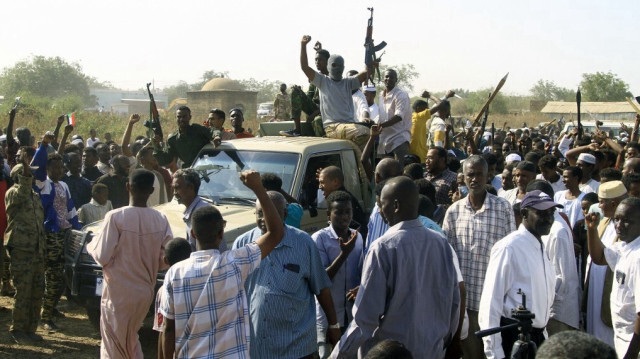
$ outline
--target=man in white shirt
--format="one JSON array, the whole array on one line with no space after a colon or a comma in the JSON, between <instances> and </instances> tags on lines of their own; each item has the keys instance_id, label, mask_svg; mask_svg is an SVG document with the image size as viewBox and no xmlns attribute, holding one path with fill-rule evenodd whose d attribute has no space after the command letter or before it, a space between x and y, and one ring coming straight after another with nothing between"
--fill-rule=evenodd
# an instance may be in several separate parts
<instances>
[{"instance_id":1,"label":"man in white shirt","mask_svg":"<svg viewBox=\"0 0 640 359\"><path fill-rule=\"evenodd\" d=\"M640 223L637 219L640 215L640 199L634 198L626 198L616 209L614 217L615 229L621 241L607 248L597 237L598 214L594 213L589 213L585 219L588 229L588 245L594 264L607 264L614 273L614 278L611 295L611 314L615 335L614 340L616 352L620 358L636 358L640 350L640 302L640 286L637 282L640 271Z\"/></svg>"},{"instance_id":2,"label":"man in white shirt","mask_svg":"<svg viewBox=\"0 0 640 359\"><path fill-rule=\"evenodd\" d=\"M536 179L543 179L547 181L552 187L555 193L566 189L561 174L557 169L557 165L558 159L554 156L549 154L542 157L538 162L538 167L541 173L536 176Z\"/></svg>"},{"instance_id":3,"label":"man in white shirt","mask_svg":"<svg viewBox=\"0 0 640 359\"><path fill-rule=\"evenodd\" d=\"M380 124L383 129L379 139L378 153L383 154L388 154L393 153L395 159L404 165L404 159L405 155L409 154L409 142L411 137L412 117L412 113L410 101L408 94L396 86L397 82L397 72L392 69L386 69L384 76L385 89L379 101L382 107L381 110L384 114Z\"/></svg>"},{"instance_id":4,"label":"man in white shirt","mask_svg":"<svg viewBox=\"0 0 640 359\"><path fill-rule=\"evenodd\" d=\"M583 175L582 179L580 182L580 190L585 193L596 192L597 194L600 183L591 177L596 168L596 158L594 155L587 153L581 153L578 157L576 165L582 169Z\"/></svg>"},{"instance_id":5,"label":"man in white shirt","mask_svg":"<svg viewBox=\"0 0 640 359\"><path fill-rule=\"evenodd\" d=\"M513 323L511 310L522 304L522 297L518 293L519 289L526 295L528 308L534 314L531 338L538 346L545 340L545 328L549 319L554 298L555 273L543 245L541 237L549 233L554 221L555 207L562 207L556 203L545 193L537 190L527 193L520 203L522 222L518 230L506 236L493 246L487 270L480 302L479 325L482 330L493 328ZM511 348L517 339L517 329L488 336L483 338L485 354L488 359L510 357Z\"/></svg>"},{"instance_id":6,"label":"man in white shirt","mask_svg":"<svg viewBox=\"0 0 640 359\"><path fill-rule=\"evenodd\" d=\"M374 123L378 124L380 121L380 112L378 104L375 103L376 91L375 86L364 86L364 95L366 99L370 118Z\"/></svg>"}]
</instances>

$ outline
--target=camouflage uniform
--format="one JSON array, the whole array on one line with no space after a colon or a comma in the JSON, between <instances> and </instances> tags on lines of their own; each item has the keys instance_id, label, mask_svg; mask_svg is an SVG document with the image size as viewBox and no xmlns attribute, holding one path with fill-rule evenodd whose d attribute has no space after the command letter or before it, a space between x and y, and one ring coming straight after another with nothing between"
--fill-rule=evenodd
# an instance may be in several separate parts
<instances>
[{"instance_id":1,"label":"camouflage uniform","mask_svg":"<svg viewBox=\"0 0 640 359\"><path fill-rule=\"evenodd\" d=\"M16 330L28 333L35 333L40 315L40 310L44 288L44 257L46 253L44 223L44 211L39 195L32 190L32 176L22 176L22 164L17 164L12 171L12 178L17 179L15 184L6 193L5 200L8 223L5 238L10 257L10 266L16 291L11 330Z\"/></svg>"},{"instance_id":2,"label":"camouflage uniform","mask_svg":"<svg viewBox=\"0 0 640 359\"><path fill-rule=\"evenodd\" d=\"M316 137L323 137L325 134L320 114L319 103L319 92L315 85L310 84L306 95L299 86L293 86L291 92L291 110L292 118L300 118L303 111L307 116L307 122L312 124L313 130Z\"/></svg>"},{"instance_id":3,"label":"camouflage uniform","mask_svg":"<svg viewBox=\"0 0 640 359\"><path fill-rule=\"evenodd\" d=\"M275 116L275 120L291 120L291 102L290 95L286 93L280 93L282 92L276 94L276 97L274 102Z\"/></svg>"},{"instance_id":4,"label":"camouflage uniform","mask_svg":"<svg viewBox=\"0 0 640 359\"><path fill-rule=\"evenodd\" d=\"M46 284L44 296L42 304L42 320L47 321L52 320L54 311L65 288L65 283L63 274L64 268L64 241L65 235L69 229L56 232L46 231L46 246L47 250L45 258L45 274Z\"/></svg>"}]
</instances>

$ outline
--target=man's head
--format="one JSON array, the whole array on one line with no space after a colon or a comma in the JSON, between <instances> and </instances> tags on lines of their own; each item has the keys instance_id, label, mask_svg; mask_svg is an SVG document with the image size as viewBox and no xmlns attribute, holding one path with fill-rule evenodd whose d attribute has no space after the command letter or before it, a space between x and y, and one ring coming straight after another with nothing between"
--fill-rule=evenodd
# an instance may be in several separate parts
<instances>
[{"instance_id":1,"label":"man's head","mask_svg":"<svg viewBox=\"0 0 640 359\"><path fill-rule=\"evenodd\" d=\"M98 154L97 150L93 147L88 147L83 150L82 160L83 162L83 166L86 168L91 168L95 166L98 161Z\"/></svg>"},{"instance_id":2,"label":"man's head","mask_svg":"<svg viewBox=\"0 0 640 359\"><path fill-rule=\"evenodd\" d=\"M192 169L179 169L173 174L172 187L175 199L181 204L183 204L188 207L195 199L198 193L201 182L198 172Z\"/></svg>"},{"instance_id":3,"label":"man's head","mask_svg":"<svg viewBox=\"0 0 640 359\"><path fill-rule=\"evenodd\" d=\"M616 209L623 199L628 197L627 191L624 185L621 181L612 181L601 184L598 189L598 194L599 206L603 213L604 217L613 218L615 213Z\"/></svg>"},{"instance_id":4,"label":"man's head","mask_svg":"<svg viewBox=\"0 0 640 359\"><path fill-rule=\"evenodd\" d=\"M109 192L108 188L105 184L99 183L97 183L92 186L92 197L95 201L101 205L105 205L107 202L109 196Z\"/></svg>"},{"instance_id":5,"label":"man's head","mask_svg":"<svg viewBox=\"0 0 640 359\"><path fill-rule=\"evenodd\" d=\"M283 222L287 215L287 211L286 207L287 203L283 195L278 192L272 191L267 191L267 193L277 210L279 215ZM261 203L257 199L256 204L256 220L257 226L261 231L263 235L267 230Z\"/></svg>"},{"instance_id":6,"label":"man's head","mask_svg":"<svg viewBox=\"0 0 640 359\"><path fill-rule=\"evenodd\" d=\"M330 54L327 50L323 49L317 51L315 57L315 62L316 68L321 74L328 75L329 73L327 68L329 57L330 59Z\"/></svg>"},{"instance_id":7,"label":"man's head","mask_svg":"<svg viewBox=\"0 0 640 359\"><path fill-rule=\"evenodd\" d=\"M218 129L222 129L225 121L225 112L217 108L215 108L210 110L207 121L208 125L214 128Z\"/></svg>"},{"instance_id":8,"label":"man's head","mask_svg":"<svg viewBox=\"0 0 640 359\"><path fill-rule=\"evenodd\" d=\"M96 137L97 133L96 135L96 130L93 128L91 128L89 132L90 132L90 136L92 139Z\"/></svg>"},{"instance_id":9,"label":"man's head","mask_svg":"<svg viewBox=\"0 0 640 359\"><path fill-rule=\"evenodd\" d=\"M414 358L410 351L401 343L398 341L389 339L385 339L377 344L366 354L365 359L412 359Z\"/></svg>"},{"instance_id":10,"label":"man's head","mask_svg":"<svg viewBox=\"0 0 640 359\"><path fill-rule=\"evenodd\" d=\"M397 72L393 69L387 69L384 74L384 78L383 80L387 91L390 91L396 86L398 78L397 77Z\"/></svg>"},{"instance_id":11,"label":"man's head","mask_svg":"<svg viewBox=\"0 0 640 359\"><path fill-rule=\"evenodd\" d=\"M182 238L172 238L165 246L165 251L164 251L166 263L170 266L172 266L177 263L190 257L192 250L190 243L186 239Z\"/></svg>"},{"instance_id":12,"label":"man's head","mask_svg":"<svg viewBox=\"0 0 640 359\"><path fill-rule=\"evenodd\" d=\"M284 83L280 85L280 92L284 94L285 93L287 88L286 83L285 85Z\"/></svg>"},{"instance_id":13,"label":"man's head","mask_svg":"<svg viewBox=\"0 0 640 359\"><path fill-rule=\"evenodd\" d=\"M152 172L144 169L136 169L129 175L129 179L127 184L127 188L130 194L130 198L133 198L134 202L141 201L146 202L151 194L154 190L154 186L155 176ZM124 158L128 162L127 158L123 156L120 157Z\"/></svg>"},{"instance_id":14,"label":"man's head","mask_svg":"<svg viewBox=\"0 0 640 359\"><path fill-rule=\"evenodd\" d=\"M47 162L47 173L49 178L54 182L58 182L63 178L64 174L63 158L60 154L56 153L52 153L48 155Z\"/></svg>"},{"instance_id":15,"label":"man's head","mask_svg":"<svg viewBox=\"0 0 640 359\"><path fill-rule=\"evenodd\" d=\"M344 182L344 175L342 171L339 167L335 166L330 166L323 169L322 170L319 175L319 189L323 191L323 195L327 198L332 192L342 187Z\"/></svg>"},{"instance_id":16,"label":"man's head","mask_svg":"<svg viewBox=\"0 0 640 359\"><path fill-rule=\"evenodd\" d=\"M176 119L179 131L184 132L189 128L191 119L191 111L189 107L185 106L181 106L177 109L176 114Z\"/></svg>"},{"instance_id":17,"label":"man's head","mask_svg":"<svg viewBox=\"0 0 640 359\"><path fill-rule=\"evenodd\" d=\"M243 111L239 108L234 108L230 110L229 115L231 124L235 131L238 132L243 130L243 124L244 120Z\"/></svg>"},{"instance_id":18,"label":"man's head","mask_svg":"<svg viewBox=\"0 0 640 359\"><path fill-rule=\"evenodd\" d=\"M514 171L513 179L515 184L521 192L525 192L527 186L531 181L535 179L536 175L536 167L534 163L527 161L519 162Z\"/></svg>"},{"instance_id":19,"label":"man's head","mask_svg":"<svg viewBox=\"0 0 640 359\"><path fill-rule=\"evenodd\" d=\"M112 136L111 133L107 132L104 135L104 141L107 142L111 141L112 140Z\"/></svg>"},{"instance_id":20,"label":"man's head","mask_svg":"<svg viewBox=\"0 0 640 359\"><path fill-rule=\"evenodd\" d=\"M16 136L21 146L33 146L33 143L31 133L29 129L25 127L20 127L16 129Z\"/></svg>"},{"instance_id":21,"label":"man's head","mask_svg":"<svg viewBox=\"0 0 640 359\"><path fill-rule=\"evenodd\" d=\"M111 154L111 158L113 158L117 155L121 155L122 154L122 150L119 145L115 143L111 143L109 146L110 154Z\"/></svg>"},{"instance_id":22,"label":"man's head","mask_svg":"<svg viewBox=\"0 0 640 359\"><path fill-rule=\"evenodd\" d=\"M501 178L502 188L506 191L514 188L513 177L513 172L515 168L516 167L512 164L506 166L505 167L502 172L502 180Z\"/></svg>"},{"instance_id":23,"label":"man's head","mask_svg":"<svg viewBox=\"0 0 640 359\"><path fill-rule=\"evenodd\" d=\"M554 359L558 358L571 359L597 358L602 359L617 359L616 351L610 346L598 339L593 335L575 330L561 332L549 337L540 347L536 354L536 359Z\"/></svg>"},{"instance_id":24,"label":"man's head","mask_svg":"<svg viewBox=\"0 0 640 359\"><path fill-rule=\"evenodd\" d=\"M463 166L463 171L465 179L465 183L469 190L469 194L479 194L485 192L485 184L487 183L488 165L485 159L481 156L477 155L473 155L466 159Z\"/></svg>"},{"instance_id":25,"label":"man's head","mask_svg":"<svg viewBox=\"0 0 640 359\"><path fill-rule=\"evenodd\" d=\"M138 161L144 168L149 170L153 170L159 167L157 160L153 155L153 147L145 147L139 151L137 155Z\"/></svg>"},{"instance_id":26,"label":"man's head","mask_svg":"<svg viewBox=\"0 0 640 359\"><path fill-rule=\"evenodd\" d=\"M419 194L417 185L409 178L402 176L398 176L386 181L385 185L381 192L380 199L380 212L385 222L392 226L402 221L409 220L417 218L418 212L418 196Z\"/></svg>"},{"instance_id":27,"label":"man's head","mask_svg":"<svg viewBox=\"0 0 640 359\"><path fill-rule=\"evenodd\" d=\"M353 209L350 195L346 192L338 190L331 193L326 199L328 205L327 214L332 227L338 232L343 232L348 229L353 217Z\"/></svg>"},{"instance_id":28,"label":"man's head","mask_svg":"<svg viewBox=\"0 0 640 359\"><path fill-rule=\"evenodd\" d=\"M436 175L444 171L447 167L447 151L443 148L438 146L430 148L425 159L425 163L427 172L431 174Z\"/></svg>"},{"instance_id":29,"label":"man's head","mask_svg":"<svg viewBox=\"0 0 640 359\"><path fill-rule=\"evenodd\" d=\"M76 177L80 175L82 170L82 157L76 153L68 153L66 159L66 166L68 170L72 176Z\"/></svg>"},{"instance_id":30,"label":"man's head","mask_svg":"<svg viewBox=\"0 0 640 359\"><path fill-rule=\"evenodd\" d=\"M128 176L130 171L130 165L131 165L128 158L122 155L118 155L113 158L113 169L115 173L116 174L120 176Z\"/></svg>"},{"instance_id":31,"label":"man's head","mask_svg":"<svg viewBox=\"0 0 640 359\"><path fill-rule=\"evenodd\" d=\"M616 180L621 181L622 177L623 176L621 171L615 168L609 167L603 169L599 171L600 177L600 182L603 183Z\"/></svg>"},{"instance_id":32,"label":"man's head","mask_svg":"<svg viewBox=\"0 0 640 359\"><path fill-rule=\"evenodd\" d=\"M261 175L261 179L263 187L268 191L274 191L279 192L283 189L281 189L282 185L282 179L277 175L273 173L262 173Z\"/></svg>"},{"instance_id":33,"label":"man's head","mask_svg":"<svg viewBox=\"0 0 640 359\"><path fill-rule=\"evenodd\" d=\"M376 166L374 175L375 179L375 183L380 183L391 178L402 175L403 169L401 165L397 160L390 158L383 158Z\"/></svg>"},{"instance_id":34,"label":"man's head","mask_svg":"<svg viewBox=\"0 0 640 359\"><path fill-rule=\"evenodd\" d=\"M577 166L569 166L563 170L562 175L562 181L566 188L571 190L575 190L579 187L580 181L583 175L581 168Z\"/></svg>"},{"instance_id":35,"label":"man's head","mask_svg":"<svg viewBox=\"0 0 640 359\"><path fill-rule=\"evenodd\" d=\"M327 66L329 73L329 77L334 81L341 81L344 70L344 61L343 57L339 55L334 54L329 57Z\"/></svg>"},{"instance_id":36,"label":"man's head","mask_svg":"<svg viewBox=\"0 0 640 359\"><path fill-rule=\"evenodd\" d=\"M592 192L585 194L585 195L582 199L581 204L581 208L583 215L584 216L585 216L589 213L590 207L594 204L600 203L599 202L597 193Z\"/></svg>"},{"instance_id":37,"label":"man's head","mask_svg":"<svg viewBox=\"0 0 640 359\"><path fill-rule=\"evenodd\" d=\"M368 106L372 106L374 104L376 96L376 90L375 86L366 86L363 92L367 101Z\"/></svg>"},{"instance_id":38,"label":"man's head","mask_svg":"<svg viewBox=\"0 0 640 359\"><path fill-rule=\"evenodd\" d=\"M111 158L111 152L108 145L103 143L101 143L96 147L98 159L103 163L109 163L109 162Z\"/></svg>"},{"instance_id":39,"label":"man's head","mask_svg":"<svg viewBox=\"0 0 640 359\"><path fill-rule=\"evenodd\" d=\"M198 249L217 249L222 241L226 224L226 222L217 208L213 206L203 206L194 211L191 218L191 234L196 240Z\"/></svg>"},{"instance_id":40,"label":"man's head","mask_svg":"<svg viewBox=\"0 0 640 359\"><path fill-rule=\"evenodd\" d=\"M412 109L414 113L419 113L425 111L427 108L428 110L428 104L426 101L418 99L418 100L415 101L412 106Z\"/></svg>"},{"instance_id":41,"label":"man's head","mask_svg":"<svg viewBox=\"0 0 640 359\"><path fill-rule=\"evenodd\" d=\"M533 149L532 139L528 136L522 136L519 141L520 148L521 154L525 155Z\"/></svg>"},{"instance_id":42,"label":"man's head","mask_svg":"<svg viewBox=\"0 0 640 359\"><path fill-rule=\"evenodd\" d=\"M555 193L554 189L553 188L550 183L546 181L541 179L536 179L532 181L531 181L527 187L526 186L526 190L527 192L531 192L537 190L538 190L546 194L551 198L553 198Z\"/></svg>"},{"instance_id":43,"label":"man's head","mask_svg":"<svg viewBox=\"0 0 640 359\"><path fill-rule=\"evenodd\" d=\"M549 195L539 190L535 190L527 193L520 204L520 210L522 217L522 225L532 234L539 239L541 236L549 234L552 225L554 221L555 208L563 208L563 206L556 203L553 200Z\"/></svg>"},{"instance_id":44,"label":"man's head","mask_svg":"<svg viewBox=\"0 0 640 359\"><path fill-rule=\"evenodd\" d=\"M496 155L492 153L486 153L482 155L486 162L487 162L488 167L488 171L487 178L489 184L492 181L496 174L496 170L498 161L498 159Z\"/></svg>"},{"instance_id":45,"label":"man's head","mask_svg":"<svg viewBox=\"0 0 640 359\"><path fill-rule=\"evenodd\" d=\"M640 157L640 143L636 143L632 142L626 145L626 159L635 158L636 158Z\"/></svg>"},{"instance_id":46,"label":"man's head","mask_svg":"<svg viewBox=\"0 0 640 359\"><path fill-rule=\"evenodd\" d=\"M629 243L631 242L640 236L640 199L636 198L627 198L620 202L619 206L616 208L614 218L614 223L617 235L623 241Z\"/></svg>"},{"instance_id":47,"label":"man's head","mask_svg":"<svg viewBox=\"0 0 640 359\"><path fill-rule=\"evenodd\" d=\"M577 162L577 166L581 168L583 175L582 180L585 182L592 178L592 174L596 167L597 163L596 158L594 155L587 153L581 153L578 158Z\"/></svg>"},{"instance_id":48,"label":"man's head","mask_svg":"<svg viewBox=\"0 0 640 359\"><path fill-rule=\"evenodd\" d=\"M404 166L403 175L404 175L414 180L419 179L424 177L424 171L422 167L419 163L412 163Z\"/></svg>"},{"instance_id":49,"label":"man's head","mask_svg":"<svg viewBox=\"0 0 640 359\"><path fill-rule=\"evenodd\" d=\"M558 161L556 157L552 155L544 155L538 162L538 167L544 179L550 182L554 182L558 180L559 175L557 171L557 161Z\"/></svg>"},{"instance_id":50,"label":"man's head","mask_svg":"<svg viewBox=\"0 0 640 359\"><path fill-rule=\"evenodd\" d=\"M622 181L624 184L629 196L632 197L640 198L640 173L634 173L623 176Z\"/></svg>"},{"instance_id":51,"label":"man's head","mask_svg":"<svg viewBox=\"0 0 640 359\"><path fill-rule=\"evenodd\" d=\"M632 157L634 158L630 158L626 159L623 165L623 169L622 171L623 175L625 175L633 173L640 173L640 158L636 157Z\"/></svg>"}]
</instances>

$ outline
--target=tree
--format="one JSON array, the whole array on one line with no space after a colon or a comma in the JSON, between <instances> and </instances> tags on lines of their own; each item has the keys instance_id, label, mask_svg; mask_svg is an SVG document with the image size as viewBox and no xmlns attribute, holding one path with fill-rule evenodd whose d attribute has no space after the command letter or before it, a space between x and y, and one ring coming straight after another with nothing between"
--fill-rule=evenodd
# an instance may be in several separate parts
<instances>
[{"instance_id":1,"label":"tree","mask_svg":"<svg viewBox=\"0 0 640 359\"><path fill-rule=\"evenodd\" d=\"M277 81L265 80L260 81L253 78L247 79L239 80L240 84L244 87L245 90L258 92L258 97L257 99L258 103L264 102L268 102L273 101L276 95L279 91L280 86L282 83L281 81Z\"/></svg>"},{"instance_id":2,"label":"tree","mask_svg":"<svg viewBox=\"0 0 640 359\"><path fill-rule=\"evenodd\" d=\"M42 56L35 56L30 59L18 62L13 67L5 68L0 76L0 91L6 95L11 96L27 93L34 95L53 99L63 97L76 96L82 99L86 104L91 105L91 97L89 91L89 78L83 72L79 64L75 63L68 63L60 57L53 57L49 58Z\"/></svg>"},{"instance_id":3,"label":"tree","mask_svg":"<svg viewBox=\"0 0 640 359\"><path fill-rule=\"evenodd\" d=\"M420 74L415 70L415 66L413 64L385 65L381 64L379 68L380 70L381 78L379 82L376 74L373 80L377 82L376 88L377 86L379 92L384 91L384 74L387 69L394 69L398 76L398 80L396 86L401 88L407 92L410 93L414 91L414 87L413 84L414 80L418 78Z\"/></svg>"},{"instance_id":4,"label":"tree","mask_svg":"<svg viewBox=\"0 0 640 359\"><path fill-rule=\"evenodd\" d=\"M553 81L548 81L540 79L530 90L532 95L535 100L548 101L571 101L575 100L575 92L569 89L557 86Z\"/></svg>"},{"instance_id":5,"label":"tree","mask_svg":"<svg viewBox=\"0 0 640 359\"><path fill-rule=\"evenodd\" d=\"M469 113L478 113L487 100L491 91L494 90L491 88L487 89L479 90L474 92L470 92L466 102ZM489 116L492 113L503 114L508 113L507 102L504 96L500 93L498 93L491 103L489 107Z\"/></svg>"},{"instance_id":6,"label":"tree","mask_svg":"<svg viewBox=\"0 0 640 359\"><path fill-rule=\"evenodd\" d=\"M592 74L585 73L582 75L583 79L580 84L581 92L583 101L624 101L626 97L631 96L628 84L626 83L615 74L609 72L607 73L597 72Z\"/></svg>"}]
</instances>

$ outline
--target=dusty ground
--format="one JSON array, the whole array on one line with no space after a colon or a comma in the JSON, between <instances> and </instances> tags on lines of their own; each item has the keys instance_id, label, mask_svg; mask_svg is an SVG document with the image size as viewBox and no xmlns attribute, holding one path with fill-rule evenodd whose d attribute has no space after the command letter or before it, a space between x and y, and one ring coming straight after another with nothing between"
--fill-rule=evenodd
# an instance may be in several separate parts
<instances>
[{"instance_id":1,"label":"dusty ground","mask_svg":"<svg viewBox=\"0 0 640 359\"><path fill-rule=\"evenodd\" d=\"M22 359L41 358L70 358L74 359L91 358L99 358L100 333L94 328L87 317L85 309L67 301L64 296L57 308L67 317L57 319L56 323L62 329L58 332L49 334L39 328L37 333L43 336L44 341L36 344L16 344L9 332L11 321L11 310L13 306L13 298L0 297L0 306L8 309L0 309L0 358L18 358ZM145 358L155 358L157 354L157 336L148 325L140 330L139 334Z\"/></svg>"}]
</instances>

